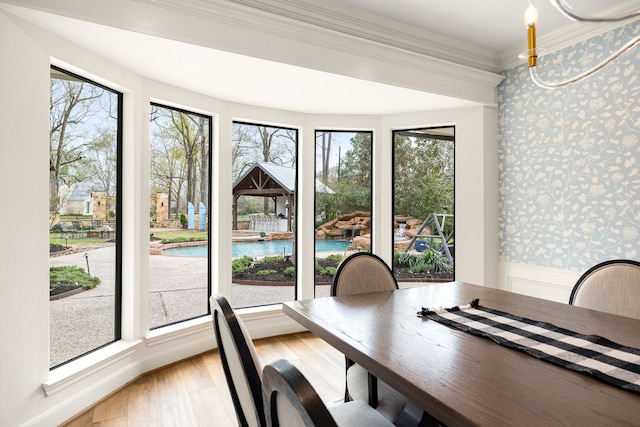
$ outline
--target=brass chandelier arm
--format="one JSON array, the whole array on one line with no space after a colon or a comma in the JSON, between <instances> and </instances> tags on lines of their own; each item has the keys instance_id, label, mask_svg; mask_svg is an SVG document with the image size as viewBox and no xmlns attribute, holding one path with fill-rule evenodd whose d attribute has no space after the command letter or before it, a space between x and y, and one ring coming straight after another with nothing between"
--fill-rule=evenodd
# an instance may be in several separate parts
<instances>
[{"instance_id":1,"label":"brass chandelier arm","mask_svg":"<svg viewBox=\"0 0 640 427\"><path fill-rule=\"evenodd\" d=\"M550 0L551 2L559 11L570 19L577 21L588 22L616 22L625 20L640 16L640 10L625 15L610 17L601 17L603 18L595 17L589 17L583 16L578 12L573 9L565 0Z\"/></svg>"},{"instance_id":2,"label":"brass chandelier arm","mask_svg":"<svg viewBox=\"0 0 640 427\"><path fill-rule=\"evenodd\" d=\"M607 58L598 64L591 68L569 79L558 82L546 82L539 77L537 73L536 66L530 66L529 69L530 75L535 84L546 89L550 89L562 87L589 76L593 74L599 70L624 53L628 51L638 44L640 43L640 34L629 41L617 51L612 54Z\"/></svg>"}]
</instances>

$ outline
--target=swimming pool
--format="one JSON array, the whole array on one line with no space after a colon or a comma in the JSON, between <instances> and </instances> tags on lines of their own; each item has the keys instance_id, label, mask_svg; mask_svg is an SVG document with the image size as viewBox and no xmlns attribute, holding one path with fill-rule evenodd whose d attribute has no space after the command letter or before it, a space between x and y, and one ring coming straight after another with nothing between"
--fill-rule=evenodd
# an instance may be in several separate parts
<instances>
[{"instance_id":1,"label":"swimming pool","mask_svg":"<svg viewBox=\"0 0 640 427\"><path fill-rule=\"evenodd\" d=\"M234 242L232 245L232 257L249 256L248 257L282 255L283 253L290 255L292 251L293 240L272 240L268 241L242 242ZM208 253L208 248L205 244L201 246L189 246L166 249L164 255L175 256L206 257ZM315 240L316 252L344 252L350 243L349 241L331 240Z\"/></svg>"}]
</instances>

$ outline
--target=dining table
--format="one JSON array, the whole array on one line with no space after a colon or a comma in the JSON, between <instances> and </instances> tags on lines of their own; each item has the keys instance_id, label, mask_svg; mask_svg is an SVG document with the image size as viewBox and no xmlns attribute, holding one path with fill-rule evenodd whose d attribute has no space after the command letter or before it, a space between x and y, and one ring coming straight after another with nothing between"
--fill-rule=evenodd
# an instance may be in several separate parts
<instances>
[{"instance_id":1,"label":"dining table","mask_svg":"<svg viewBox=\"0 0 640 427\"><path fill-rule=\"evenodd\" d=\"M410 403L447 426L607 426L640 425L640 393L604 382L592 375L567 368L489 339L418 314L423 308L456 307L477 299L480 305L516 316L543 322L580 334L600 336L623 346L640 349L640 320L615 315L480 285L458 282L433 283L390 291L285 302L281 307L284 313L408 398Z\"/></svg>"}]
</instances>

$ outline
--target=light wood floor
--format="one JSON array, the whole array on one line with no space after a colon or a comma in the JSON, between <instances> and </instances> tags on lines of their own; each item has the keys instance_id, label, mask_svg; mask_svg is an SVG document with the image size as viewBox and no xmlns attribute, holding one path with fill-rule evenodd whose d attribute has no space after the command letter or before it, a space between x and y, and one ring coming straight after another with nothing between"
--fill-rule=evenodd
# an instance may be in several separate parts
<instances>
[{"instance_id":1,"label":"light wood floor","mask_svg":"<svg viewBox=\"0 0 640 427\"><path fill-rule=\"evenodd\" d=\"M149 427L160 426L200 427L209 426L224 427L238 425L217 350L213 350L142 376L62 425L64 427L109 426ZM295 364L309 380L325 403L331 405L342 400L344 391L344 356L322 340L309 332L305 332L254 341L262 365L284 358Z\"/></svg>"}]
</instances>

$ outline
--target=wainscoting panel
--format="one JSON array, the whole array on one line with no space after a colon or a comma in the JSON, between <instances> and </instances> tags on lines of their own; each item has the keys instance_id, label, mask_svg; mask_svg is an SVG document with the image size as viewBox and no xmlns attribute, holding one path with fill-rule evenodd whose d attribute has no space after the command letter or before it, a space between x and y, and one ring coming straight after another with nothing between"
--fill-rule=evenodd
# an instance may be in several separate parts
<instances>
[{"instance_id":1,"label":"wainscoting panel","mask_svg":"<svg viewBox=\"0 0 640 427\"><path fill-rule=\"evenodd\" d=\"M509 291L517 293L563 303L568 303L569 298L572 288L583 272L578 272L554 269L543 267L513 263L504 262L500 262L499 267L499 288Z\"/></svg>"}]
</instances>

